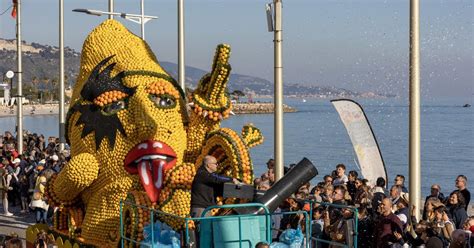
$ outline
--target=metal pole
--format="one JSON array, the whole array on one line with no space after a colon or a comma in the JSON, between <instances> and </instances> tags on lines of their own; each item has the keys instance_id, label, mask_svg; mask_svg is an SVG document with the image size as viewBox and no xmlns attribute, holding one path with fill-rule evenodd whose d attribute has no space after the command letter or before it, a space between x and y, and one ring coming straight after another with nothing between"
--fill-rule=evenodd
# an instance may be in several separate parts
<instances>
[{"instance_id":1,"label":"metal pole","mask_svg":"<svg viewBox=\"0 0 474 248\"><path fill-rule=\"evenodd\" d=\"M107 12L112 12L110 13L114 12L114 0L109 0L108 3L108 9L109 11ZM114 16L111 14L109 14L108 19L114 19Z\"/></svg>"},{"instance_id":2,"label":"metal pole","mask_svg":"<svg viewBox=\"0 0 474 248\"><path fill-rule=\"evenodd\" d=\"M64 151L65 135L65 107L64 76L64 0L60 0L59 3L59 43L60 55L59 78L59 127L60 151Z\"/></svg>"},{"instance_id":3,"label":"metal pole","mask_svg":"<svg viewBox=\"0 0 474 248\"><path fill-rule=\"evenodd\" d=\"M21 0L17 0L17 20L16 18L17 23L17 73L18 77L17 96L17 109L18 107L17 114L17 150L19 154L23 154L23 125L22 120L23 116L22 105L22 66L22 61L21 26Z\"/></svg>"},{"instance_id":4,"label":"metal pole","mask_svg":"<svg viewBox=\"0 0 474 248\"><path fill-rule=\"evenodd\" d=\"M185 62L184 49L185 51L184 42L184 0L178 0L178 78L179 84L181 87L184 92L185 90Z\"/></svg>"},{"instance_id":5,"label":"metal pole","mask_svg":"<svg viewBox=\"0 0 474 248\"><path fill-rule=\"evenodd\" d=\"M140 21L141 25L141 35L143 40L145 40L145 20L144 22L145 17L143 16L145 16L144 11L144 0L141 0L141 23Z\"/></svg>"},{"instance_id":6,"label":"metal pole","mask_svg":"<svg viewBox=\"0 0 474 248\"><path fill-rule=\"evenodd\" d=\"M419 70L420 66L419 39L419 0L410 0L410 59L409 64L410 82L409 103L410 101L409 130L409 193L410 191L409 199L412 206L415 206L415 215L418 220L420 216L421 184L421 169L420 134L420 74Z\"/></svg>"},{"instance_id":7,"label":"metal pole","mask_svg":"<svg viewBox=\"0 0 474 248\"><path fill-rule=\"evenodd\" d=\"M274 35L274 96L275 100L274 105L274 134L275 140L274 144L275 170L275 179L278 180L282 178L284 174L284 170L283 133L283 92L282 69L283 69L282 62L282 0L274 0L274 16L275 20Z\"/></svg>"}]
</instances>

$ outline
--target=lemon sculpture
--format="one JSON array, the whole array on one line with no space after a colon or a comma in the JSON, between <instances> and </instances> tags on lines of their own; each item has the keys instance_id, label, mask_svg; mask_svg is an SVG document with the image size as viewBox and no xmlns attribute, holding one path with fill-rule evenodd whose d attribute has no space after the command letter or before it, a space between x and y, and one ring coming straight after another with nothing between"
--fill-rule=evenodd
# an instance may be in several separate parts
<instances>
[{"instance_id":1,"label":"lemon sculpture","mask_svg":"<svg viewBox=\"0 0 474 248\"><path fill-rule=\"evenodd\" d=\"M219 161L219 173L238 178L251 185L253 178L253 169L248 149L262 142L263 138L259 130L251 125L244 127L241 136L231 129L220 127L220 122L230 114L232 106L226 89L231 69L229 64L230 46L223 44L217 46L210 73L203 76L197 87L188 98L176 82L161 66L145 41L128 31L125 27L115 20L107 20L92 31L83 44L80 72L74 88L66 125L68 142L71 147L71 160L56 177L52 179L48 187L48 195L51 205L60 206L60 211L56 212L54 229L75 242L102 247L116 247L120 239L120 200L124 199L181 217L189 216L191 184L195 173L206 154L214 155ZM126 217L126 236L138 241L143 239L142 228L151 222L146 210L134 208ZM186 225L181 218L158 216L175 230L181 229ZM220 199L220 200L234 203L235 199Z\"/></svg>"}]
</instances>

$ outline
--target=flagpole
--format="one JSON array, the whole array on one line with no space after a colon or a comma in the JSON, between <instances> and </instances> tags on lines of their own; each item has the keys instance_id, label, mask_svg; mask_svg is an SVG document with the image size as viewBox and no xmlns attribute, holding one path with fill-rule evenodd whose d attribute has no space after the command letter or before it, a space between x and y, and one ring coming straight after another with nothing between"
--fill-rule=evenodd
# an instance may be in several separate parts
<instances>
[{"instance_id":1,"label":"flagpole","mask_svg":"<svg viewBox=\"0 0 474 248\"><path fill-rule=\"evenodd\" d=\"M18 77L17 96L17 151L19 154L23 154L23 125L22 120L23 116L22 105L22 55L21 32L21 0L17 0L16 8L17 14L16 18L17 26L16 25L17 31L17 73Z\"/></svg>"}]
</instances>

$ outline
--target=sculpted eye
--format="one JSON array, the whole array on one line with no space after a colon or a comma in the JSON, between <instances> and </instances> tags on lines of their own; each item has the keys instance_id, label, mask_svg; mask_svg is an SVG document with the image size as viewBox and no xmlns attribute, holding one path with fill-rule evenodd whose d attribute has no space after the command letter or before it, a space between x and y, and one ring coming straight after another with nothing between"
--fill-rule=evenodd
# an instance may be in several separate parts
<instances>
[{"instance_id":1,"label":"sculpted eye","mask_svg":"<svg viewBox=\"0 0 474 248\"><path fill-rule=\"evenodd\" d=\"M113 102L102 107L102 113L106 115L111 115L115 114L121 110L126 108L126 103L124 99L122 99Z\"/></svg>"},{"instance_id":2,"label":"sculpted eye","mask_svg":"<svg viewBox=\"0 0 474 248\"><path fill-rule=\"evenodd\" d=\"M111 115L115 114L119 111L126 108L127 104L128 94L125 93L117 90L112 90L114 91L108 91L103 93L95 99L94 100L94 104L98 106L101 110L101 113L105 115Z\"/></svg>"},{"instance_id":3,"label":"sculpted eye","mask_svg":"<svg viewBox=\"0 0 474 248\"><path fill-rule=\"evenodd\" d=\"M176 105L176 101L175 97L168 94L159 94L161 95L150 94L150 100L153 101L158 108L174 108Z\"/></svg>"}]
</instances>

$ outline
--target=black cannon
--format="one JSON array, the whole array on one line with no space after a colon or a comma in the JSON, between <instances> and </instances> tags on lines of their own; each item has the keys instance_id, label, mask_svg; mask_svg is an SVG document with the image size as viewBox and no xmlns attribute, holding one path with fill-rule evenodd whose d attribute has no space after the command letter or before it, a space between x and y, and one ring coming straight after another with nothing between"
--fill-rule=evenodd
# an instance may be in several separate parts
<instances>
[{"instance_id":1,"label":"black cannon","mask_svg":"<svg viewBox=\"0 0 474 248\"><path fill-rule=\"evenodd\" d=\"M245 199L249 199L253 202L261 203L264 205L272 212L287 198L297 191L301 186L319 174L316 168L307 158L303 158L297 165L293 167L278 181L267 191L263 191L255 190L253 186L249 185L245 185L225 184L223 194L224 198L231 197ZM261 213L262 210L257 208L240 208L235 210L238 214Z\"/></svg>"}]
</instances>

